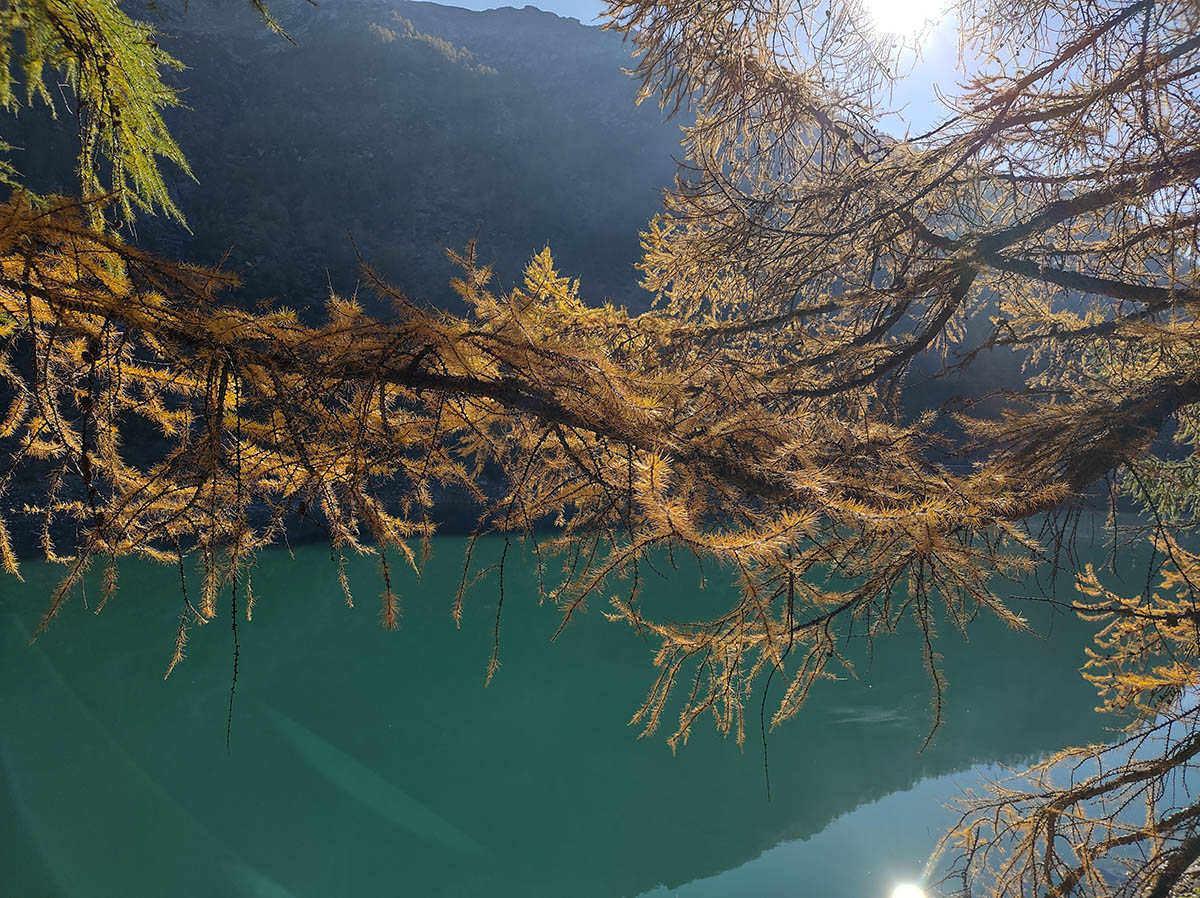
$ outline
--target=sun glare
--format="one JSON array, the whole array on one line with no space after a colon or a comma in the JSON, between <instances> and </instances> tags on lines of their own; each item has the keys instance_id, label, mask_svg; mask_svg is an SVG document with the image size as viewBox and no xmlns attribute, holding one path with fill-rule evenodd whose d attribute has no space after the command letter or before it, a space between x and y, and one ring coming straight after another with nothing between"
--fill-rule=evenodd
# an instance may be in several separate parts
<instances>
[{"instance_id":1,"label":"sun glare","mask_svg":"<svg viewBox=\"0 0 1200 898\"><path fill-rule=\"evenodd\" d=\"M862 0L862 5L873 26L878 32L903 36L916 35L929 25L936 23L944 14L948 5L948 0Z\"/></svg>"},{"instance_id":2,"label":"sun glare","mask_svg":"<svg viewBox=\"0 0 1200 898\"><path fill-rule=\"evenodd\" d=\"M927 898L924 892L919 886L910 883L906 883L895 886L890 898Z\"/></svg>"}]
</instances>

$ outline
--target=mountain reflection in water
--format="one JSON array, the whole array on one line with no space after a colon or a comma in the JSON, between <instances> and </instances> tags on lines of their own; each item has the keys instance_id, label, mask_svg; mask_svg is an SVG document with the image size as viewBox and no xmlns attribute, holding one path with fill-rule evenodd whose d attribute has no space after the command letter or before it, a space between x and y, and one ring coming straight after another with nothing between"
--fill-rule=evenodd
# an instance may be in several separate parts
<instances>
[{"instance_id":1,"label":"mountain reflection in water","mask_svg":"<svg viewBox=\"0 0 1200 898\"><path fill-rule=\"evenodd\" d=\"M254 571L255 617L238 625L241 647L230 756L225 753L225 726L232 647L227 614L192 632L186 661L163 682L181 602L177 571L141 564L125 565L120 592L97 617L77 597L36 644L28 641L59 571L31 563L0 592L0 867L13 896L307 896L401 894L423 896L598 896L756 894L887 895L898 880L915 878L950 815L941 807L960 787L978 782L975 766L1021 762L1062 746L1103 737L1107 721L1094 714L1095 696L1078 675L1089 630L1077 621L1026 608L1035 627L1055 630L1049 640L1016 633L981 617L965 644L948 626L939 646L950 685L943 723L929 749L919 751L930 725L930 685L911 629L857 652L858 677L818 688L804 712L769 735L771 802L767 802L757 720L749 721L745 752L702 725L673 758L662 733L641 741L627 723L652 680L651 643L594 613L574 621L554 644L557 612L537 605L532 568L509 567L501 632L501 669L490 687L482 685L495 619L495 590L484 583L469 594L464 625L456 632L448 609L460 576L463 540L440 537L422 579L409 575L401 585L405 613L399 632L384 632L377 624L378 580L370 558L350 563L358 608L345 608L325 547L267 553ZM683 571L645 590L654 604L719 600L715 575L699 600L694 572Z\"/></svg>"}]
</instances>

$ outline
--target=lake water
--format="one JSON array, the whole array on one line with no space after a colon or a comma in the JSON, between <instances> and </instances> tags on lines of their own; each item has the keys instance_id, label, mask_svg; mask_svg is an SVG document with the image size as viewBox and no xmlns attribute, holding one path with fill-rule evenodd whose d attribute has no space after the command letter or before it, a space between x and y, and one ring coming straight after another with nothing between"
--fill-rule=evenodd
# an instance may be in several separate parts
<instances>
[{"instance_id":1,"label":"lake water","mask_svg":"<svg viewBox=\"0 0 1200 898\"><path fill-rule=\"evenodd\" d=\"M405 615L397 633L378 627L378 578L371 558L350 563L358 607L346 608L325 547L265 554L254 574L255 618L239 625L241 650L230 754L224 745L232 647L227 605L214 623L192 630L187 660L164 682L181 602L177 570L128 563L117 597L96 617L78 595L37 643L28 642L60 569L26 564L25 583L0 579L0 893L16 896L176 896L595 896L599 898L738 895L885 898L897 882L915 880L951 816L943 804L1002 764L1020 764L1069 743L1101 739L1116 722L1094 714L1095 694L1078 675L1090 628L1038 605L1026 611L1045 639L1017 633L981 618L965 643L947 627L940 644L950 685L944 722L929 749L919 751L930 723L930 687L911 628L860 652L859 677L819 688L805 711L769 735L771 799L768 803L756 720L743 751L704 724L673 757L662 734L641 740L627 723L652 681L651 644L595 612L575 620L554 643L557 612L537 605L531 571L509 566L502 626L502 667L490 687L483 687L495 616L495 588L484 582L470 594L461 631L451 621L450 604L459 580L463 541L440 537L423 577L397 576ZM685 610L695 591L695 576L683 572L646 589Z\"/></svg>"}]
</instances>

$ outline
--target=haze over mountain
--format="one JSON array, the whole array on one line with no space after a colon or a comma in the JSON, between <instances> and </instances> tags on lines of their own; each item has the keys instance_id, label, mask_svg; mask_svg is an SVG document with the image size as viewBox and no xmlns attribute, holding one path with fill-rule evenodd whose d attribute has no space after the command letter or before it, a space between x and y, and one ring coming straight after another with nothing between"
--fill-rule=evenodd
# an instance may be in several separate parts
<instances>
[{"instance_id":1,"label":"haze over mountain","mask_svg":"<svg viewBox=\"0 0 1200 898\"><path fill-rule=\"evenodd\" d=\"M296 45L268 31L243 0L218 0L163 9L163 46L190 68L172 77L189 108L169 111L168 121L193 167L197 182L175 173L172 187L193 233L159 218L136 222L137 241L143 246L203 263L217 263L228 250L227 266L243 275L249 297L276 296L292 307L321 303L328 287L348 294L359 280L354 245L366 261L415 298L446 304L454 300L447 281L456 272L443 250L461 247L477 232L481 259L495 262L500 284L511 285L530 256L548 242L564 274L581 277L584 298L643 308L650 298L637 289L638 232L658 207L658 190L673 177L680 133L651 102L635 107L636 83L620 70L630 62L630 49L619 36L529 7L478 12L406 0L328 0L317 7L297 2L272 5ZM68 114L54 121L39 108L22 112L11 143L33 149L15 152L12 159L34 190L72 192L75 125Z\"/></svg>"}]
</instances>

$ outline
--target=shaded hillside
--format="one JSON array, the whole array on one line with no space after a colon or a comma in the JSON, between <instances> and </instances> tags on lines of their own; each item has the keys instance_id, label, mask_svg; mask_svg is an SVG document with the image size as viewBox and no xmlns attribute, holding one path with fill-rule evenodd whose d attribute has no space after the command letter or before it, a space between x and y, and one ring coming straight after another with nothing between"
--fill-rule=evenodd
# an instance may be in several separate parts
<instances>
[{"instance_id":1,"label":"shaded hillside","mask_svg":"<svg viewBox=\"0 0 1200 898\"><path fill-rule=\"evenodd\" d=\"M586 298L644 305L637 291L638 230L658 207L657 189L671 181L679 133L651 103L635 108L636 84L620 70L630 52L617 36L530 7L479 12L397 0L273 4L296 46L269 32L241 0L220 0L162 12L163 45L190 68L175 78L190 109L172 111L168 121L193 166L198 183L174 175L173 189L194 233L159 220L137 222L140 244L208 264L230 249L229 267L244 273L249 296L283 296L291 306L322 301L328 281L347 293L358 280L351 236L365 259L414 296L444 304L453 297L446 284L455 271L443 254L478 232L482 258L494 262L502 284L511 284L531 254L549 241L564 271L581 277ZM74 124L68 115L54 122L37 110L23 114L16 129L14 162L36 189L71 191Z\"/></svg>"}]
</instances>

